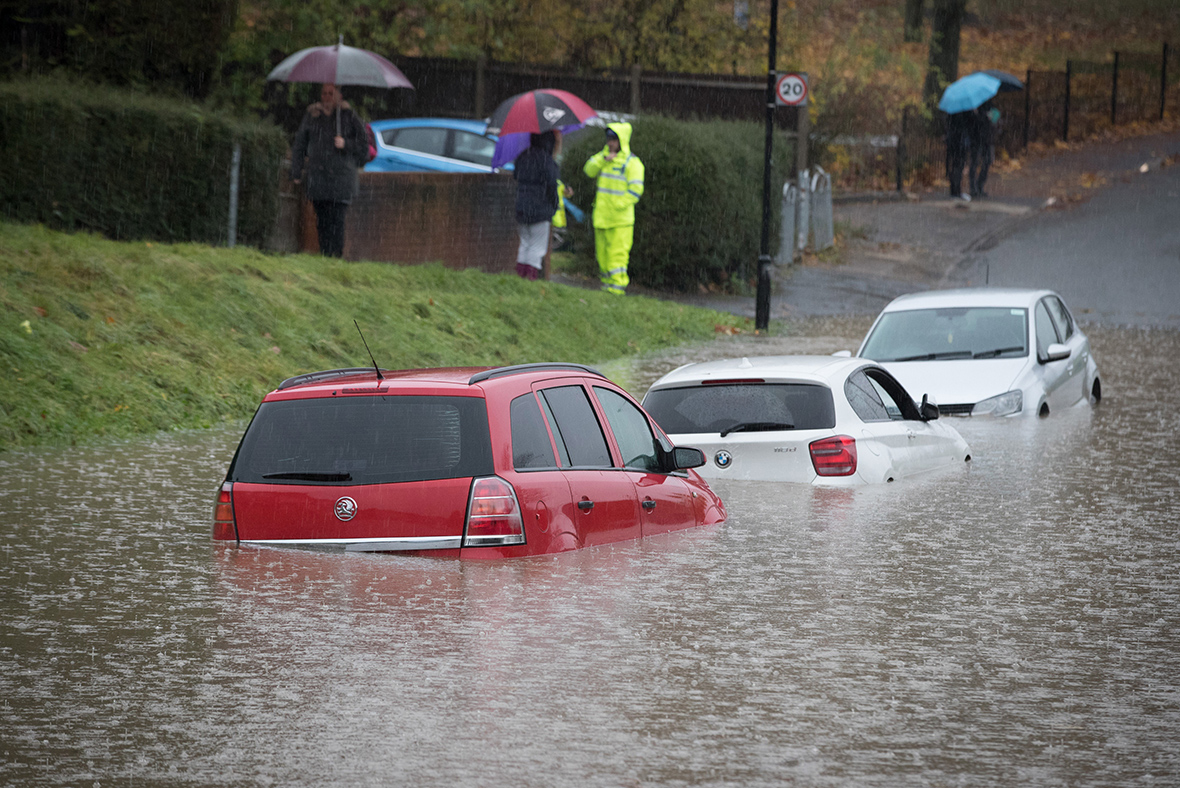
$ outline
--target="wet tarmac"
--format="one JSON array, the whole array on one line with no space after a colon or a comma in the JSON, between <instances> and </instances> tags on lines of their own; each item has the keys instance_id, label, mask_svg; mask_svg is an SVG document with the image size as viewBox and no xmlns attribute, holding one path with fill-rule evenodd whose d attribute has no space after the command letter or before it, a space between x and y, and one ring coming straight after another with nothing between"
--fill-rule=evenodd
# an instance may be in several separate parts
<instances>
[{"instance_id":1,"label":"wet tarmac","mask_svg":"<svg viewBox=\"0 0 1180 788\"><path fill-rule=\"evenodd\" d=\"M1180 332L1086 325L1103 377L1104 401L1039 419L953 420L973 448L971 465L930 478L851 491L752 483L718 485L732 516L721 526L538 559L486 563L214 545L209 539L213 498L242 429L169 434L130 443L0 453L0 785L446 786L1159 786L1180 784L1180 505L1176 500L1180 437ZM727 337L705 346L603 368L639 396L651 380L681 362L719 356L832 351L853 348L871 318L798 320L783 337Z\"/></svg>"}]
</instances>

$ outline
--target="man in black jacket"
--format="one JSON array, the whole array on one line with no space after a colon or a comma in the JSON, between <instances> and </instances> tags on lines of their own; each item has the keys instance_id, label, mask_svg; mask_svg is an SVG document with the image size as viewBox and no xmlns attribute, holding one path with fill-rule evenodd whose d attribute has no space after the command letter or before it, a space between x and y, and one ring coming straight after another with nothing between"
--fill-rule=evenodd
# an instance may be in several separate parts
<instances>
[{"instance_id":1,"label":"man in black jacket","mask_svg":"<svg viewBox=\"0 0 1180 788\"><path fill-rule=\"evenodd\" d=\"M551 221L559 205L558 186L559 167L552 156L557 138L553 130L543 133L530 135L530 146L515 159L513 176L517 183L516 218L520 240L516 268L517 275L535 281L541 274L544 256L548 250Z\"/></svg>"},{"instance_id":2,"label":"man in black jacket","mask_svg":"<svg viewBox=\"0 0 1180 788\"><path fill-rule=\"evenodd\" d=\"M309 106L296 135L292 153L291 179L297 184L301 183L306 173L306 193L316 212L318 237L321 254L341 258L344 246L345 212L358 191L357 169L367 160L367 142L363 124L342 96L335 84L322 84L320 101Z\"/></svg>"}]
</instances>

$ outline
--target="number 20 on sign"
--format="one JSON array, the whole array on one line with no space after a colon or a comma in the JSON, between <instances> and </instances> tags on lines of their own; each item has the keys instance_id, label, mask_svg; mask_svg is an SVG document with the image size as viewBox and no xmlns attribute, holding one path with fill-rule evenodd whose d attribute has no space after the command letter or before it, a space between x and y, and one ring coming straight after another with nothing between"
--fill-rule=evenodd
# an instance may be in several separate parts
<instances>
[{"instance_id":1,"label":"number 20 on sign","mask_svg":"<svg viewBox=\"0 0 1180 788\"><path fill-rule=\"evenodd\" d=\"M807 106L809 92L807 75L802 73L786 73L778 76L775 86L776 104L788 106Z\"/></svg>"}]
</instances>

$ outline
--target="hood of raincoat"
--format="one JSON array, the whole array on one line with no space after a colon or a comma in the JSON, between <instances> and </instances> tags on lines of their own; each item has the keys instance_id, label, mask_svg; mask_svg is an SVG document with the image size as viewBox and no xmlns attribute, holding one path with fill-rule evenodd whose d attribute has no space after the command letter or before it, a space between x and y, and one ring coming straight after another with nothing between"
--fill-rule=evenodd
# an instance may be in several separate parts
<instances>
[{"instance_id":1,"label":"hood of raincoat","mask_svg":"<svg viewBox=\"0 0 1180 788\"><path fill-rule=\"evenodd\" d=\"M632 134L632 127L630 123L624 122L615 122L607 124L607 128L615 133L619 139L620 143L620 153L624 156L630 155L630 141Z\"/></svg>"}]
</instances>

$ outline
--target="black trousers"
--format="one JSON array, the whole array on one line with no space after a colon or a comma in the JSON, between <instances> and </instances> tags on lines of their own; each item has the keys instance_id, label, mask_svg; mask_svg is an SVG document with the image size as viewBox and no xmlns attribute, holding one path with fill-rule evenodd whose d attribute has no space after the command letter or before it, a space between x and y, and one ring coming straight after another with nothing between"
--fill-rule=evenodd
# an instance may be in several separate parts
<instances>
[{"instance_id":1,"label":"black trousers","mask_svg":"<svg viewBox=\"0 0 1180 788\"><path fill-rule=\"evenodd\" d=\"M345 215L349 203L334 201L313 201L313 206L316 214L317 226L317 233L321 255L342 258L344 245Z\"/></svg>"},{"instance_id":2,"label":"black trousers","mask_svg":"<svg viewBox=\"0 0 1180 788\"><path fill-rule=\"evenodd\" d=\"M970 192L971 196L980 196L984 194L984 187L988 177L990 165L995 157L991 145L977 145L972 147L970 152L969 181Z\"/></svg>"}]
</instances>

